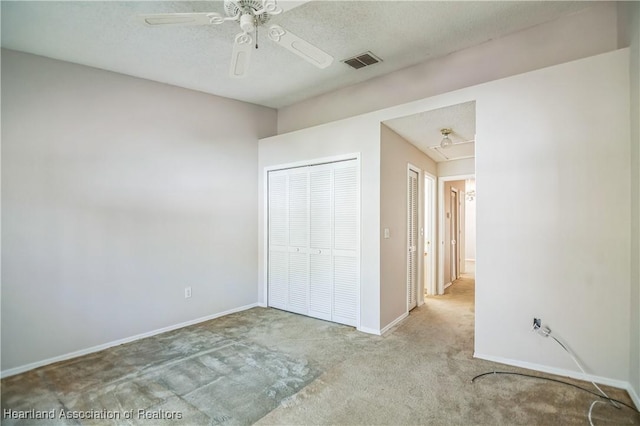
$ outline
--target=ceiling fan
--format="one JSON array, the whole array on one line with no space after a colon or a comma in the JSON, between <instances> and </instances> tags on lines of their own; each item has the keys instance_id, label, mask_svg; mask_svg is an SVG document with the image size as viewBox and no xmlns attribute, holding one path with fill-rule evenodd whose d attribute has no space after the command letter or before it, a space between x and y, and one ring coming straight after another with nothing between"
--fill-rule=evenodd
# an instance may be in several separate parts
<instances>
[{"instance_id":1,"label":"ceiling fan","mask_svg":"<svg viewBox=\"0 0 640 426\"><path fill-rule=\"evenodd\" d=\"M278 15L284 11L275 0L224 0L224 6L225 16L215 12L193 13L172 13L140 15L146 25L150 26L183 25L219 25L230 20L239 24L241 32L235 36L229 73L231 77L244 77L247 73L251 50L253 49L254 39L257 35L258 27L265 25L273 15ZM271 25L267 31L268 38L319 68L327 68L333 61L333 57L315 46L277 25Z\"/></svg>"}]
</instances>

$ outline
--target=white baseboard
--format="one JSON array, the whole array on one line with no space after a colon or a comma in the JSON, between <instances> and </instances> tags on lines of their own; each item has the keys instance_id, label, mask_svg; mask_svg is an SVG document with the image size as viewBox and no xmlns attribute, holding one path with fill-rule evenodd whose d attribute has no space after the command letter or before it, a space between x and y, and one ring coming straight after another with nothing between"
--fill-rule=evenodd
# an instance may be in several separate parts
<instances>
[{"instance_id":1,"label":"white baseboard","mask_svg":"<svg viewBox=\"0 0 640 426\"><path fill-rule=\"evenodd\" d=\"M585 375L578 371L574 371L538 364L521 361L476 353L474 353L474 358L476 358L527 369L542 372L576 379L589 381L629 391L631 387L629 383L625 381L598 376L589 374Z\"/></svg>"},{"instance_id":2,"label":"white baseboard","mask_svg":"<svg viewBox=\"0 0 640 426\"><path fill-rule=\"evenodd\" d=\"M3 378L15 375L37 368L47 365L85 355L101 351L112 347L131 342L156 335L181 328L196 324L238 312L244 311L259 306L258 302L222 312L210 315L185 322L125 338L73 352L40 361L9 369L0 372L0 378Z\"/></svg>"},{"instance_id":3,"label":"white baseboard","mask_svg":"<svg viewBox=\"0 0 640 426\"><path fill-rule=\"evenodd\" d=\"M445 289L452 285L453 282L450 282L444 285L444 289Z\"/></svg>"},{"instance_id":4,"label":"white baseboard","mask_svg":"<svg viewBox=\"0 0 640 426\"><path fill-rule=\"evenodd\" d=\"M357 330L364 333L380 336L381 335L381 331L376 329L365 327L364 327L360 326L362 327L357 327Z\"/></svg>"},{"instance_id":5,"label":"white baseboard","mask_svg":"<svg viewBox=\"0 0 640 426\"><path fill-rule=\"evenodd\" d=\"M381 330L381 335L383 335L393 327L408 317L409 315L408 313L404 313L399 317L397 318Z\"/></svg>"},{"instance_id":6,"label":"white baseboard","mask_svg":"<svg viewBox=\"0 0 640 426\"><path fill-rule=\"evenodd\" d=\"M408 313L404 313L382 329L381 330L365 327L358 327L357 330L365 333L370 334L381 336L387 332L396 325L408 317Z\"/></svg>"},{"instance_id":7,"label":"white baseboard","mask_svg":"<svg viewBox=\"0 0 640 426\"><path fill-rule=\"evenodd\" d=\"M632 387L630 383L628 383L628 387L626 389L629 395L634 403L636 407L636 409L640 410L640 398L633 387Z\"/></svg>"}]
</instances>

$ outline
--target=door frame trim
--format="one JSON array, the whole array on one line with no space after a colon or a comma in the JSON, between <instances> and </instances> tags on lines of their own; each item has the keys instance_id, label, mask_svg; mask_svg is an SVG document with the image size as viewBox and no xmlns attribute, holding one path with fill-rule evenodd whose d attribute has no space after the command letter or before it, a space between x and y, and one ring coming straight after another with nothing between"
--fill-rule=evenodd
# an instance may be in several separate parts
<instances>
[{"instance_id":1,"label":"door frame trim","mask_svg":"<svg viewBox=\"0 0 640 426\"><path fill-rule=\"evenodd\" d=\"M429 233L431 239L430 254L425 263L423 254L423 277L424 275L424 269L428 266L427 273L429 279L423 282L423 287L427 286L427 282L430 284L426 290L431 296L437 294L436 262L437 254L437 229L436 225L437 221L437 177L425 171L423 172L425 185L423 191L425 195L424 205L425 211L422 218L423 222L424 235L422 236L423 250L427 234L426 228L429 227ZM427 185L431 186L431 199L427 200L426 193ZM426 217L426 209L428 209L431 220L427 224ZM424 303L424 299L425 287L420 296L421 304ZM429 179L429 184L426 183Z\"/></svg>"}]
</instances>

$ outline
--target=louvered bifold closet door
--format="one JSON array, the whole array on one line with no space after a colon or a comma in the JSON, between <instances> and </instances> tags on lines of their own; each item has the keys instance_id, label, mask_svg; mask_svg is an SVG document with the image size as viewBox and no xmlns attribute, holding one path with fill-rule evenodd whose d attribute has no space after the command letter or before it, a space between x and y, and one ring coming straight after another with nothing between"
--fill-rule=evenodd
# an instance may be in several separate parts
<instances>
[{"instance_id":1,"label":"louvered bifold closet door","mask_svg":"<svg viewBox=\"0 0 640 426\"><path fill-rule=\"evenodd\" d=\"M334 163L333 191L334 227L333 258L333 286L334 290L332 321L354 326L357 325L360 274L359 247L360 232L359 228L360 202L359 192L358 165L356 160Z\"/></svg>"},{"instance_id":2,"label":"louvered bifold closet door","mask_svg":"<svg viewBox=\"0 0 640 426\"><path fill-rule=\"evenodd\" d=\"M268 185L268 289L268 305L280 309L287 309L289 274L289 243L289 226L288 213L289 209L288 196L288 170L269 172Z\"/></svg>"},{"instance_id":3,"label":"louvered bifold closet door","mask_svg":"<svg viewBox=\"0 0 640 426\"><path fill-rule=\"evenodd\" d=\"M418 224L418 173L410 169L408 179L408 261L407 284L407 297L408 311L417 306L417 294L416 290L417 282L417 260Z\"/></svg>"},{"instance_id":4,"label":"louvered bifold closet door","mask_svg":"<svg viewBox=\"0 0 640 426\"><path fill-rule=\"evenodd\" d=\"M309 316L332 321L333 275L332 243L333 239L333 207L332 203L333 185L333 164L316 165L309 168L310 192L310 239L309 260L310 264L309 287Z\"/></svg>"},{"instance_id":5,"label":"louvered bifold closet door","mask_svg":"<svg viewBox=\"0 0 640 426\"><path fill-rule=\"evenodd\" d=\"M309 177L308 168L303 167L289 170L288 183L289 230L288 287L288 297L287 310L306 315L308 311L309 283Z\"/></svg>"},{"instance_id":6,"label":"louvered bifold closet door","mask_svg":"<svg viewBox=\"0 0 640 426\"><path fill-rule=\"evenodd\" d=\"M360 293L359 230L360 205L359 168L357 160L344 161L268 172L268 306L353 326L357 326Z\"/></svg>"}]
</instances>

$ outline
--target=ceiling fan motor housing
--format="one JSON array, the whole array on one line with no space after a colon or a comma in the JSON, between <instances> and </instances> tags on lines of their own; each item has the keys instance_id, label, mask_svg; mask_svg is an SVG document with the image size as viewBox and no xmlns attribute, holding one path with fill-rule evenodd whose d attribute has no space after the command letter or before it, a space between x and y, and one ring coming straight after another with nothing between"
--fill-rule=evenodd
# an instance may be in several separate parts
<instances>
[{"instance_id":1,"label":"ceiling fan motor housing","mask_svg":"<svg viewBox=\"0 0 640 426\"><path fill-rule=\"evenodd\" d=\"M216 12L170 13L139 15L146 25L151 26L178 25L219 25L229 22L240 26L241 32L235 36L232 50L229 75L234 78L244 77L247 73L248 66L254 41L257 50L257 27L266 24L270 19L272 15L278 15L284 11L278 4L278 0L224 0L224 8L226 16ZM333 57L319 48L277 25L271 25L268 29L267 33L270 40L319 68L327 68L333 61Z\"/></svg>"},{"instance_id":2,"label":"ceiling fan motor housing","mask_svg":"<svg viewBox=\"0 0 640 426\"><path fill-rule=\"evenodd\" d=\"M243 31L250 32L254 30L256 25L262 25L269 21L271 15L266 12L256 15L253 13L264 8L261 0L239 0L233 1L229 0L225 0L224 3L225 12L227 16L232 17L240 15L241 16L240 21L241 27ZM251 21L251 30L245 30L243 23L243 19L247 22Z\"/></svg>"}]
</instances>

